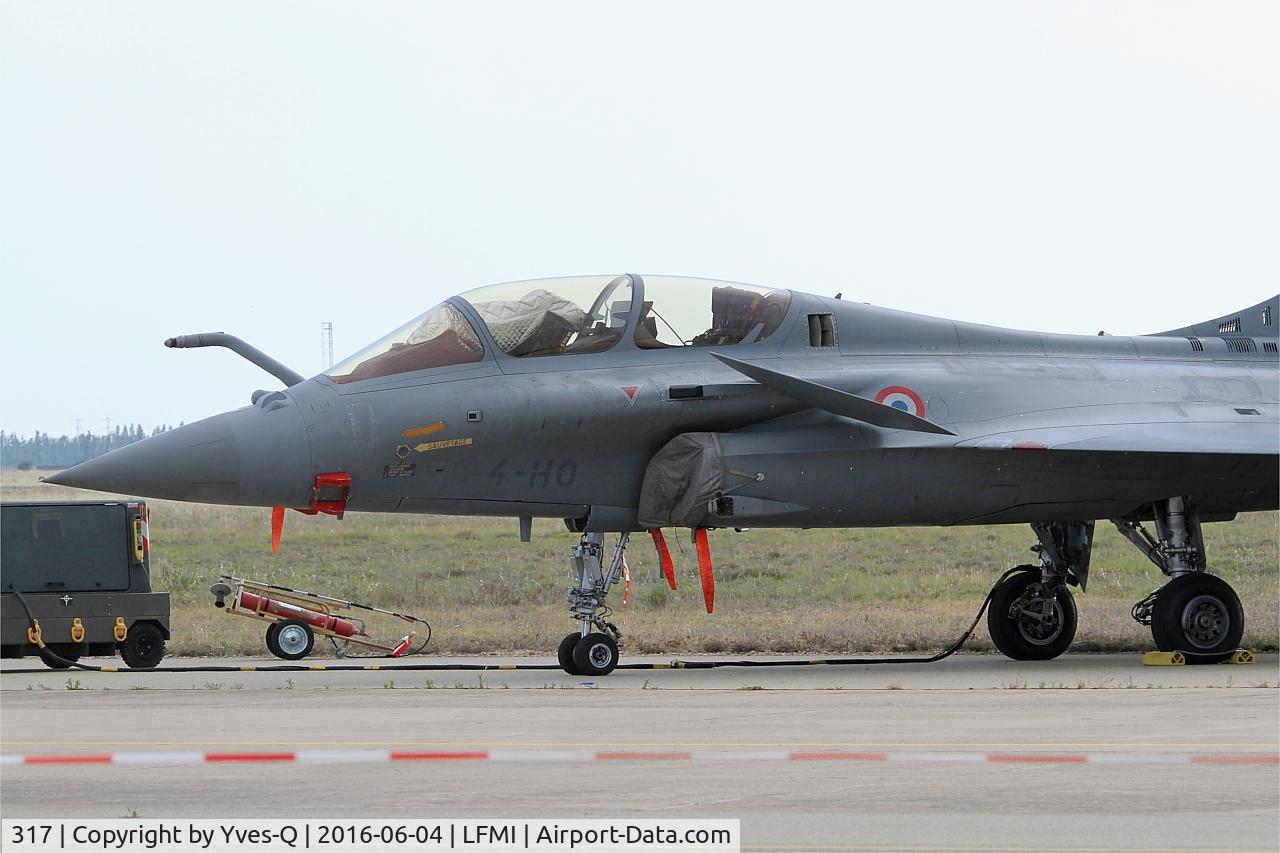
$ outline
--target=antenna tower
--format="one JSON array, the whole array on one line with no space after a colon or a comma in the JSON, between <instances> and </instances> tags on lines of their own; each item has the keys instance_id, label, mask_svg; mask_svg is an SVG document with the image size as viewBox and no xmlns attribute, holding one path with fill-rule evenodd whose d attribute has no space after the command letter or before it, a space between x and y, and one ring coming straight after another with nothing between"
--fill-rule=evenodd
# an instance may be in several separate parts
<instances>
[{"instance_id":1,"label":"antenna tower","mask_svg":"<svg viewBox=\"0 0 1280 853\"><path fill-rule=\"evenodd\" d=\"M333 326L332 322L321 322L321 329L322 362L325 370L333 366L334 360Z\"/></svg>"}]
</instances>

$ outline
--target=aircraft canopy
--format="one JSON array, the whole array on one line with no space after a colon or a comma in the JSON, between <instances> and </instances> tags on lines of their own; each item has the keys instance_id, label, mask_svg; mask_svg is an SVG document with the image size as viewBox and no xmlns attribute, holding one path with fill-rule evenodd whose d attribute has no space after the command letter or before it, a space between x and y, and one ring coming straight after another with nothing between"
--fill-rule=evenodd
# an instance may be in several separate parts
<instances>
[{"instance_id":1,"label":"aircraft canopy","mask_svg":"<svg viewBox=\"0 0 1280 853\"><path fill-rule=\"evenodd\" d=\"M791 292L705 279L666 276L596 275L511 282L474 289L423 314L326 372L330 378L339 384L425 369L480 361L485 354L481 339L465 312L452 302L466 302L484 324L495 345L510 357L533 357L608 352L630 332L631 341L640 349L745 345L766 339L779 328L790 304Z\"/></svg>"}]
</instances>

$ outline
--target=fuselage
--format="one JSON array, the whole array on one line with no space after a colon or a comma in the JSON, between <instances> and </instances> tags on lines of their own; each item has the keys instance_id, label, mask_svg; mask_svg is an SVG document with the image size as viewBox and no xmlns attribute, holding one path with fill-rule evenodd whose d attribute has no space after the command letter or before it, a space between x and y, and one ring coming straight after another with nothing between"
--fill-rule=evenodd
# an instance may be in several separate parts
<instances>
[{"instance_id":1,"label":"fuselage","mask_svg":"<svg viewBox=\"0 0 1280 853\"><path fill-rule=\"evenodd\" d=\"M725 499L706 507L705 526L810 526L937 525L1126 517L1169 495L1189 495L1207 519L1277 506L1280 379L1274 336L1076 336L1025 332L951 321L796 292L766 303L770 318L739 335L685 336L672 325L668 344L653 337L656 298L647 298L644 276L600 297L611 309L582 305L584 329L597 317L595 339L580 331L565 334L597 344L538 354L508 352L513 302L458 297L446 302L449 324L463 317L476 337L466 361L399 371L417 343L411 338L281 391L258 395L253 405L175 430L64 472L59 482L147 496L218 503L305 508L315 497L315 476L340 471L351 478L346 510L562 518L579 529L634 530L650 461L675 437L690 433L714 435ZM823 410L750 380L713 357L715 352L910 412L955 434L935 435L881 428ZM444 328L435 312L413 334ZM554 293L556 280L528 283ZM708 296L721 283L700 283Z\"/></svg>"}]
</instances>

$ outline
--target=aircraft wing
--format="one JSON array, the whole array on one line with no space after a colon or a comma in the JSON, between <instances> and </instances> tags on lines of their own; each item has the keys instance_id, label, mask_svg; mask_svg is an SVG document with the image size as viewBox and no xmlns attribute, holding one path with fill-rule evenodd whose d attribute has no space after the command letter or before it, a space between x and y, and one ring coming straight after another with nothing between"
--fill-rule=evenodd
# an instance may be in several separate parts
<instances>
[{"instance_id":1,"label":"aircraft wing","mask_svg":"<svg viewBox=\"0 0 1280 853\"><path fill-rule=\"evenodd\" d=\"M1148 422L1060 425L997 431L959 441L954 446L982 449L1017 449L1038 450L1253 455L1280 454L1280 426L1274 415L1243 416L1235 422Z\"/></svg>"}]
</instances>

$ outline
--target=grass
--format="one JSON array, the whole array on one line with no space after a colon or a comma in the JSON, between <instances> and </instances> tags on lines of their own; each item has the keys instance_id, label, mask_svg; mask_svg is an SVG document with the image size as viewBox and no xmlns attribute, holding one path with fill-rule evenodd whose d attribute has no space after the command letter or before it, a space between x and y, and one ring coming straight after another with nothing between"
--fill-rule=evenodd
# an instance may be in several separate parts
<instances>
[{"instance_id":1,"label":"grass","mask_svg":"<svg viewBox=\"0 0 1280 853\"><path fill-rule=\"evenodd\" d=\"M519 543L516 521L350 513L345 520L288 513L280 554L269 553L269 510L150 501L153 585L173 594L173 655L265 655L264 624L215 610L208 587L223 573L272 582L422 616L434 626L429 654L548 653L572 627L564 605L569 548L577 540L558 523L537 520L532 543ZM711 534L717 581L715 614L704 613L693 551L686 531L668 531L681 588L668 590L647 537L634 537L628 557L632 579L629 608L622 609L620 588L609 597L631 653L848 653L918 651L947 645L965 629L990 586L1006 567L1032 561L1030 528L1011 525L958 528L718 531ZM1099 525L1087 594L1077 594L1081 621L1074 649L1139 651L1152 648L1149 631L1130 620L1130 606L1162 582L1162 575L1107 523ZM1205 526L1210 563L1240 594L1248 615L1244 645L1257 650L1276 650L1280 601L1277 512L1245 514L1233 522ZM0 497L10 500L87 499L91 493L39 484L34 473L5 471L0 482ZM404 622L374 618L368 624L375 638L392 642L405 632ZM966 648L978 651L992 650L983 625ZM316 656L330 648L318 638Z\"/></svg>"}]
</instances>

